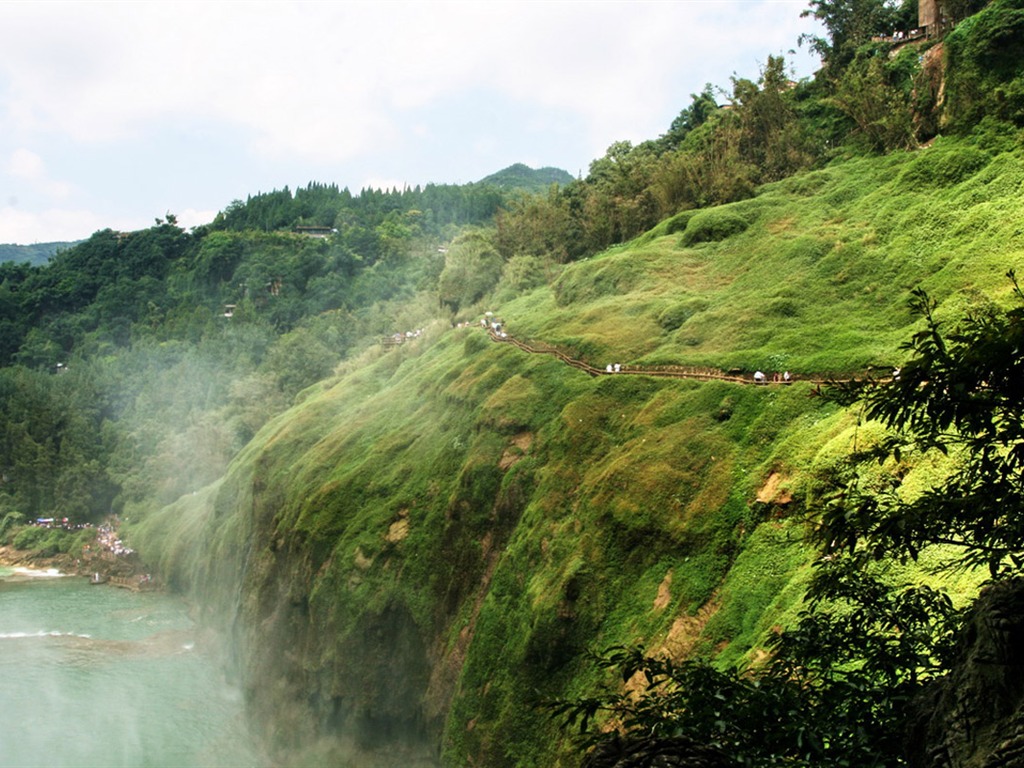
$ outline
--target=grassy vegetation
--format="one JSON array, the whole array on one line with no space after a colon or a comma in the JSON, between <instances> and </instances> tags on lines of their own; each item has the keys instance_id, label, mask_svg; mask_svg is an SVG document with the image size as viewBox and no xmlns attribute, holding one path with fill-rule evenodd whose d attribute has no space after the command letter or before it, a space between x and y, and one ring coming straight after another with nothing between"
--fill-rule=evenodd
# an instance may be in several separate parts
<instances>
[{"instance_id":1,"label":"grassy vegetation","mask_svg":"<svg viewBox=\"0 0 1024 768\"><path fill-rule=\"evenodd\" d=\"M95 539L95 531L91 529L72 531L57 527L49 527L34 525L25 525L8 534L8 543L16 549L31 552L40 557L51 557L61 554L80 554L84 546L92 543Z\"/></svg>"},{"instance_id":2,"label":"grassy vegetation","mask_svg":"<svg viewBox=\"0 0 1024 768\"><path fill-rule=\"evenodd\" d=\"M370 714L415 720L441 738L444 764L547 766L575 764L573 744L534 706L540 699L580 695L599 681L584 657L588 649L638 641L682 653L718 654L722 664L754 660L767 635L794 619L808 575L804 521L854 443L877 439L877 429L817 398L812 383L767 388L621 375L593 378L554 359L493 343L476 327L438 331L397 349L368 351L260 431L221 483L165 509L134 530L143 550L180 584L202 592L214 619L233 630L248 661L243 676L250 689L305 692L313 721L329 722L337 700L354 701L347 723ZM557 281L496 307L513 336L550 343L592 363L700 364L722 368L790 370L800 377L843 376L899 363L898 345L915 327L905 301L911 288L923 287L940 302L939 314L953 317L1007 292L1004 273L1022 265L1024 150L994 151L982 141L946 141L919 152L846 161L766 187L752 200L673 219L630 244L566 267ZM420 686L398 703L379 695L387 664ZM928 456L904 457L907 493L942 467ZM966 595L977 583L968 578L957 586Z\"/></svg>"},{"instance_id":3,"label":"grassy vegetation","mask_svg":"<svg viewBox=\"0 0 1024 768\"><path fill-rule=\"evenodd\" d=\"M906 302L913 287L923 287L955 316L972 304L1007 293L1006 270L1019 264L1022 215L1017 204L1024 174L1020 152L992 150L982 141L938 140L928 149L878 158L837 161L827 168L764 187L755 198L719 208L683 214L687 224L677 233L679 216L632 243L567 268L554 287L554 308L547 299L523 298L502 308L511 332L574 350L597 365L612 360L631 363L708 365L726 369L786 368L801 374L843 374L893 364L895 347L906 337L911 321Z\"/></svg>"}]
</instances>

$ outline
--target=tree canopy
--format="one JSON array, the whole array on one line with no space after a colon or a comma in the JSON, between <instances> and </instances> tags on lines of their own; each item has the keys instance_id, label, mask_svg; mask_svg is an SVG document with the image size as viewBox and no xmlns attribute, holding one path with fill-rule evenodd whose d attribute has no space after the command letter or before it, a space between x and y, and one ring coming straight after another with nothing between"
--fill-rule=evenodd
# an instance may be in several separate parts
<instances>
[{"instance_id":1,"label":"tree canopy","mask_svg":"<svg viewBox=\"0 0 1024 768\"><path fill-rule=\"evenodd\" d=\"M866 417L879 420L894 431L886 440L855 458L899 459L907 451L939 451L955 458L956 469L950 477L912 497L901 494L896 486L881 489L864 487L853 468L853 475L824 511L819 537L828 552L845 551L873 556L914 557L929 544L953 544L961 553L959 560L966 565L985 565L993 575L1019 570L1024 563L1024 356L1024 297L1012 274L1015 304L1006 311L988 307L971 312L947 333L934 314L934 304L922 290L915 291L912 307L924 320L926 326L904 345L910 358L888 379L868 379L838 386L835 395L839 403L863 403Z\"/></svg>"}]
</instances>

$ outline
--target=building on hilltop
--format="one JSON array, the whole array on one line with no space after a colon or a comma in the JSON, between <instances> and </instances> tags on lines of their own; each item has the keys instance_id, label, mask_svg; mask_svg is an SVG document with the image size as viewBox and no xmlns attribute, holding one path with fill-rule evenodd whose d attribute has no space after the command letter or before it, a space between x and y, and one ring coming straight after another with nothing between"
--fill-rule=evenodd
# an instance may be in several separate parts
<instances>
[{"instance_id":1,"label":"building on hilltop","mask_svg":"<svg viewBox=\"0 0 1024 768\"><path fill-rule=\"evenodd\" d=\"M941 32L943 26L942 21L942 15L939 7L938 0L919 0L918 5L918 26L925 30L925 35L930 38L938 36Z\"/></svg>"},{"instance_id":2,"label":"building on hilltop","mask_svg":"<svg viewBox=\"0 0 1024 768\"><path fill-rule=\"evenodd\" d=\"M295 233L312 237L325 238L337 233L337 229L327 226L298 225L293 228Z\"/></svg>"}]
</instances>

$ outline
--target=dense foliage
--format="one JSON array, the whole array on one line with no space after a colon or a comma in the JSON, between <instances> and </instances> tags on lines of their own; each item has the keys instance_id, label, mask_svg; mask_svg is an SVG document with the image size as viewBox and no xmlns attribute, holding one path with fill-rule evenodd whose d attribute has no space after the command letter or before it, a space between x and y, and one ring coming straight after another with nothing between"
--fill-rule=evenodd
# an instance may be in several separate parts
<instances>
[{"instance_id":1,"label":"dense foliage","mask_svg":"<svg viewBox=\"0 0 1024 768\"><path fill-rule=\"evenodd\" d=\"M609 716L630 736L655 741L685 736L699 744L716 747L739 765L763 768L770 766L906 766L903 750L909 704L924 682L941 672L940 659L948 656L957 617L948 596L927 587L904 586L897 589L863 573L825 563L812 590L812 601L795 626L774 637L768 662L752 669L720 668L702 659L678 661L647 655L642 647L613 647L595 659L599 667L615 670L621 683L634 682L637 689L551 704L552 713L585 736L584 743L601 744L614 737L606 731L590 730Z\"/></svg>"},{"instance_id":2,"label":"dense foliage","mask_svg":"<svg viewBox=\"0 0 1024 768\"><path fill-rule=\"evenodd\" d=\"M1024 346L1024 295L1015 284L1016 305L1004 312L991 307L975 310L946 335L934 315L935 304L922 291L915 294L914 309L926 319L926 326L905 345L911 356L889 381L858 381L841 387L840 401L863 401L866 415L895 430L893 435L856 458L900 461L904 453L936 451L954 456L958 467L942 483L910 496L900 491L897 474L886 488L861 481L855 472L824 510L820 535L827 552L862 553L870 557L915 557L927 545L946 544L959 550L958 563L987 566L993 577L1019 571L1024 564L1024 363L1019 352Z\"/></svg>"},{"instance_id":3,"label":"dense foliage","mask_svg":"<svg viewBox=\"0 0 1024 768\"><path fill-rule=\"evenodd\" d=\"M0 264L0 354L2 386L0 465L0 505L26 518L55 514L85 521L138 505L160 505L218 478L228 461L269 417L286 406L297 392L329 375L345 353L389 333L413 329L438 313L436 286L446 260L441 244L465 226L490 219L502 195L483 184L386 192L366 189L357 198L336 187L312 184L292 195L287 189L232 204L212 224L187 233L170 214L149 229L125 233L104 230L56 254L44 267L12 262ZM324 220L332 227L309 229Z\"/></svg>"},{"instance_id":4,"label":"dense foliage","mask_svg":"<svg viewBox=\"0 0 1024 768\"><path fill-rule=\"evenodd\" d=\"M985 115L1020 124L1019 46L1023 45L1019 0L940 2L946 30L945 51L935 38L910 35L917 27L916 2L897 4L879 0L824 0L811 3L807 13L823 23L827 36L803 41L823 57L823 68L812 81L791 82L783 57L768 56L757 81L734 77L728 90L706 86L679 115L662 137L635 145L618 141L590 165L588 174L545 198L535 198L503 210L498 222L504 256L523 252L569 261L637 236L665 218L686 209L699 208L750 198L757 186L823 164L852 147L873 153L912 148L942 133L971 133Z\"/></svg>"},{"instance_id":5,"label":"dense foliage","mask_svg":"<svg viewBox=\"0 0 1024 768\"><path fill-rule=\"evenodd\" d=\"M641 692L629 691L553 703L554 713L596 743L609 739L607 730L589 731L610 716L629 734L649 739L683 736L720 749L746 766L909 765L906 742L911 703L928 681L949 672L960 615L947 594L923 584L894 584L881 562L916 559L927 546L946 545L947 556L956 567L986 566L994 578L1018 574L1024 562L1024 528L1019 517L1024 505L1024 438L1021 434L1024 374L1019 352L1024 342L1024 295L1014 283L1015 304L1007 311L986 307L967 316L947 335L933 314L935 305L919 290L911 308L925 318L925 327L903 346L910 356L887 380L863 379L836 385L830 396L847 406L862 403L866 416L892 429L892 434L848 458L848 475L835 479L840 488L810 515L821 554L799 620L770 639L768 661L748 668L718 667L709 660L691 659L681 664L645 653L642 648L612 648L598 658L598 666L620 670L623 682L639 679ZM956 467L931 486L911 492L902 485L901 461L910 451L953 453ZM895 463L876 485L859 477L860 463L873 459Z\"/></svg>"}]
</instances>

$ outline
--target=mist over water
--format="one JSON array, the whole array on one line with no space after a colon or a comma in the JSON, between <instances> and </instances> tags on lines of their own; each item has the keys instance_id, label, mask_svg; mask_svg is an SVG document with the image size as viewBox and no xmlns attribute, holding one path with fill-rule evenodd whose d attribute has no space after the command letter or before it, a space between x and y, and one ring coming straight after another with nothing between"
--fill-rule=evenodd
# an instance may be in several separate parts
<instances>
[{"instance_id":1,"label":"mist over water","mask_svg":"<svg viewBox=\"0 0 1024 768\"><path fill-rule=\"evenodd\" d=\"M0 568L0 766L23 768L158 768L198 768L264 766L269 764L257 754L246 731L240 692L230 686L197 640L183 603L170 596L89 585L84 579L27 574Z\"/></svg>"}]
</instances>

